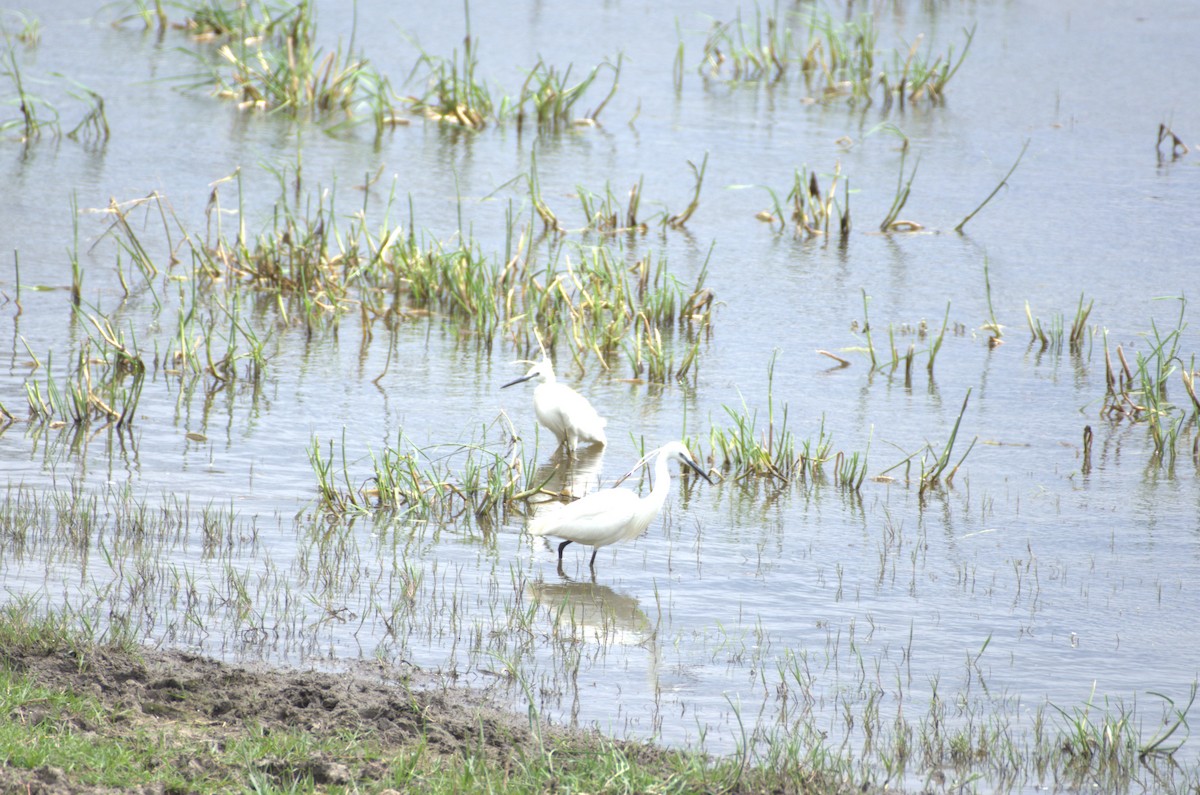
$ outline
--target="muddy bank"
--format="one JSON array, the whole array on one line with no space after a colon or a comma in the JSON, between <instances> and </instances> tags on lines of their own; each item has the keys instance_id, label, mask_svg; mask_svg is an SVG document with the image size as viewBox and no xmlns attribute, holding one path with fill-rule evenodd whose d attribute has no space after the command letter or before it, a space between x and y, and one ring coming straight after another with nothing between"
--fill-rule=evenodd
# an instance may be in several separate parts
<instances>
[{"instance_id":1,"label":"muddy bank","mask_svg":"<svg viewBox=\"0 0 1200 795\"><path fill-rule=\"evenodd\" d=\"M243 781L256 770L281 786L308 779L319 788L347 786L386 791L381 783L393 777L389 758L410 756L419 747L421 755L482 757L503 771L535 742L527 718L495 705L480 691L438 688L406 676L387 680L388 671L359 669L337 673L237 666L177 651L140 650L134 653L100 647L83 652L13 649L0 652L1 665L38 685L94 698L107 709L107 719L93 722L76 716L66 721L33 702L5 719L40 728L47 719L64 723L55 730L135 745L148 735L166 740L161 764L173 766L202 790L221 780ZM268 757L252 760L248 768L231 765L228 754L196 755L197 744L228 749L248 736L299 731L316 740L354 735L378 752L340 759L322 750L299 762ZM88 785L63 769L45 766L34 770L0 766L0 791L54 794L128 791ZM600 739L595 736L542 726L540 737L568 754ZM134 791L165 792L162 784L151 784ZM633 753L654 753L649 747L629 746Z\"/></svg>"}]
</instances>

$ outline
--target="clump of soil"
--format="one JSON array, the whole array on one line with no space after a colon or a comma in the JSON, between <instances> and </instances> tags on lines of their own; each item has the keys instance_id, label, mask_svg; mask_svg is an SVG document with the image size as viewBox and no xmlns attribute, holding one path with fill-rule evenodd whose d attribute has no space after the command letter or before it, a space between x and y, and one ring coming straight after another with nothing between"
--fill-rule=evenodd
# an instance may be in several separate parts
<instances>
[{"instance_id":1,"label":"clump of soil","mask_svg":"<svg viewBox=\"0 0 1200 795\"><path fill-rule=\"evenodd\" d=\"M178 651L141 650L135 654L108 648L95 648L81 660L68 651L0 650L0 663L45 687L90 695L109 707L111 719L102 726L75 725L71 731L118 739L146 731L175 732L224 745L246 736L248 732L305 731L317 739L352 732L369 739L379 747L400 751L424 742L424 753L484 755L503 764L515 748L530 747L532 739L527 718L492 703L479 691L413 687L409 680L385 681L382 670L373 676L362 670L340 673L241 667ZM258 760L258 769L281 780L309 774L317 784L340 785L383 779L388 771L383 763L337 760L320 754L298 765L295 760ZM109 792L82 784L63 771L48 766L34 771L0 765L0 791L48 794ZM542 735L569 741L580 736L547 728ZM20 715L0 719L36 720L38 716ZM162 791L153 785L143 791Z\"/></svg>"}]
</instances>

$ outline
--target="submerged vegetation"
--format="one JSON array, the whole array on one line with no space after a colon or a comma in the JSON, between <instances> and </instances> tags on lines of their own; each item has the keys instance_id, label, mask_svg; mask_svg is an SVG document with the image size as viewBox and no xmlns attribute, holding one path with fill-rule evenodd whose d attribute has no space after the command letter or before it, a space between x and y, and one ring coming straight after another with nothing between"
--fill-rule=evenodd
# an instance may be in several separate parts
<instances>
[{"instance_id":1,"label":"submerged vegetation","mask_svg":"<svg viewBox=\"0 0 1200 795\"><path fill-rule=\"evenodd\" d=\"M408 78L417 77L424 85L416 96L399 96L390 77L379 72L364 54L355 51L352 44L327 51L318 45L315 3L303 0L293 5L253 1L226 6L216 2L192 8L179 26L199 45L211 44L216 50L196 52L206 74L191 81L192 88L210 84L215 95L236 101L243 108L316 116L337 125L371 120L376 136L392 126L407 124L403 109L430 119L474 130L514 120L520 128L528 117L540 131L554 131L571 124L595 125L619 85L623 56L598 65L577 82L571 82L572 67L560 70L539 60L531 67L517 96L498 95L482 75L479 62L479 40L471 34L469 4L466 8L466 32L461 50L444 56L421 51ZM577 107L596 79L611 72L611 84L606 95L582 116L575 116ZM165 27L163 10L142 8L127 18L140 19L148 26Z\"/></svg>"},{"instance_id":2,"label":"submerged vegetation","mask_svg":"<svg viewBox=\"0 0 1200 795\"><path fill-rule=\"evenodd\" d=\"M776 82L798 76L818 101L844 100L852 103L873 103L876 85L883 105L928 102L935 105L941 102L947 85L962 66L974 37L974 28L964 31L964 41L957 55L953 46L939 56L922 49L922 36L887 53L878 49L879 33L873 13L865 12L838 24L829 12L816 7L781 14L777 8L767 16L756 3L754 22L744 22L740 12L729 22L714 21L707 36L698 70L705 79L726 79L737 82Z\"/></svg>"},{"instance_id":3,"label":"submerged vegetation","mask_svg":"<svg viewBox=\"0 0 1200 795\"><path fill-rule=\"evenodd\" d=\"M21 31L11 35L6 28L0 31L3 36L3 52L0 56L0 84L10 83L12 95L4 104L12 106L17 114L12 118L0 118L0 133L16 131L21 142L29 145L43 138L58 139L64 135L60 113L54 102L31 88L35 84L50 85L55 91L63 92L84 106L84 112L77 124L64 134L68 139L102 144L110 135L103 96L64 75L53 75L54 80L32 79L24 73L21 59L18 54L18 44L31 48L37 44L40 27L37 21L18 16L24 26Z\"/></svg>"},{"instance_id":4,"label":"submerged vegetation","mask_svg":"<svg viewBox=\"0 0 1200 795\"><path fill-rule=\"evenodd\" d=\"M422 94L409 100L412 108L432 120L480 130L490 123L503 124L514 120L520 129L529 118L540 132L555 132L569 125L596 125L603 110L617 90L624 57L618 56L615 62L604 61L576 83L571 82L571 66L561 71L539 59L530 70L517 96L493 96L493 91L479 75L477 41L470 35L468 19L468 33L464 40L461 61L457 51L448 59L422 53L413 72L423 72L426 88ZM610 71L612 82L607 94L597 105L580 116L576 116L576 108L597 78Z\"/></svg>"},{"instance_id":5,"label":"submerged vegetation","mask_svg":"<svg viewBox=\"0 0 1200 795\"><path fill-rule=\"evenodd\" d=\"M1179 296L1179 315L1174 328L1161 329L1153 322L1146 338L1150 348L1145 352L1137 351L1131 366L1121 344L1114 349L1120 366L1115 366L1105 338L1105 394L1099 416L1115 423L1123 421L1145 425L1152 444L1153 462L1173 467L1177 457L1179 442L1189 427L1193 436L1192 457L1200 466L1200 405L1195 382L1198 375L1195 353L1185 354L1180 348L1187 324L1185 320L1187 301ZM1173 401L1169 399L1168 387L1178 369L1185 399Z\"/></svg>"},{"instance_id":6,"label":"submerged vegetation","mask_svg":"<svg viewBox=\"0 0 1200 795\"><path fill-rule=\"evenodd\" d=\"M273 297L284 321L311 325L332 322L354 310L366 321L366 332L376 320L390 321L433 311L468 332L486 348L506 337L522 352L529 350L539 332L553 345L562 339L581 368L590 357L609 370L621 343L637 327L654 334L677 328L692 334L687 348L694 363L698 331L712 324L713 301L702 268L694 285L685 285L670 269L664 257L646 250L631 267L619 240L591 245L557 240L543 254L531 242L532 217L522 229L511 207L507 217L507 248L503 255L488 255L460 234L445 242L411 227L370 225L366 207L350 216L339 213L332 190L303 195L300 180L285 169L275 172L280 188L269 227L252 235L242 221L228 229L223 223L222 186L235 184L237 217L244 219L241 171L218 181L209 200L210 227L204 232L182 232L182 225L159 200L150 199L168 233L169 263L157 266L142 235L124 219L128 210L112 209L116 219L109 233L137 266L145 288L152 291L156 275L179 267L171 263L190 263L190 306L181 315L175 347L164 356L164 364L226 380L236 359L249 356L257 373L263 367L265 339L241 315L247 294ZM224 355L213 359L213 335L222 320L229 323ZM190 332L208 316L208 330L198 338ZM198 304L214 300L216 315ZM181 240L172 243L170 230L181 229ZM691 365L671 372L681 379ZM389 208L398 200L394 194L386 200Z\"/></svg>"},{"instance_id":7,"label":"submerged vegetation","mask_svg":"<svg viewBox=\"0 0 1200 795\"><path fill-rule=\"evenodd\" d=\"M321 507L338 514L361 512L378 507L400 512L410 521L431 521L447 524L467 518L495 523L504 519L508 511L521 501L543 493L544 483L536 482L536 458L524 457L524 447L511 426L497 420L507 437L489 444L487 427L479 441L458 445L440 445L419 449L401 435L396 445L371 456L374 474L359 487L351 482L345 455L345 439L339 461L331 441L328 456L323 455L321 442L314 438L309 449L310 461L317 476ZM507 454L496 453L493 449L505 449Z\"/></svg>"},{"instance_id":8,"label":"submerged vegetation","mask_svg":"<svg viewBox=\"0 0 1200 795\"><path fill-rule=\"evenodd\" d=\"M334 124L359 122L364 116L372 121L377 136L390 126L405 123L398 110L398 103L387 77L380 74L363 54L353 51L353 44L326 51L317 44L315 5L307 0L282 6L253 1L228 7L215 3L195 7L181 27L199 44L211 43L216 51L196 53L208 75L192 79L194 88L210 84L215 95L238 102L239 107L298 115L305 114L329 120Z\"/></svg>"},{"instance_id":9,"label":"submerged vegetation","mask_svg":"<svg viewBox=\"0 0 1200 795\"><path fill-rule=\"evenodd\" d=\"M727 406L723 407L733 425L727 428L713 426L709 433L709 451L707 461L735 481L751 477L761 477L787 483L797 479L818 482L824 477L826 466L831 463L835 485L853 492L859 492L866 476L868 459L866 452L834 452L832 438L826 431L823 417L815 440L807 439L798 443L788 427L788 407L784 402L777 414L773 389L777 350L768 366L767 389L767 428L759 432L757 412L743 405L740 411Z\"/></svg>"}]
</instances>

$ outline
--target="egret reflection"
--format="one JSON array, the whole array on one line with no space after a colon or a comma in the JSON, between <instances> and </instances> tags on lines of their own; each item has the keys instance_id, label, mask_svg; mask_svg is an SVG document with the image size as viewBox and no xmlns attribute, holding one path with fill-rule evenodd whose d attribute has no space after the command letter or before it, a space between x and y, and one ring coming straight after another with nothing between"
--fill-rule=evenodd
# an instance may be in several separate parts
<instances>
[{"instance_id":1,"label":"egret reflection","mask_svg":"<svg viewBox=\"0 0 1200 795\"><path fill-rule=\"evenodd\" d=\"M594 446L577 450L573 458L560 448L553 453L547 463L539 467L535 473L534 482L540 484L545 497L545 502L555 502L555 497L570 500L577 499L599 488L604 458L604 447Z\"/></svg>"},{"instance_id":2,"label":"egret reflection","mask_svg":"<svg viewBox=\"0 0 1200 795\"><path fill-rule=\"evenodd\" d=\"M641 608L635 597L617 592L610 587L589 581L573 581L563 576L562 581L554 583L530 582L527 591L538 604L549 611L560 632L568 633L573 637L606 645L611 644L627 646L641 645L654 638L654 624Z\"/></svg>"}]
</instances>

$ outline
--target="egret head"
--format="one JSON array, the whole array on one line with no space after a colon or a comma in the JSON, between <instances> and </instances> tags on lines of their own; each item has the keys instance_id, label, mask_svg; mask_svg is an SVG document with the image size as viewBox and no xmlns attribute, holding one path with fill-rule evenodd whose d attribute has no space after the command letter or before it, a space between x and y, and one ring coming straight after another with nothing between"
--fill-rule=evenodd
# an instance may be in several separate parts
<instances>
[{"instance_id":1,"label":"egret head","mask_svg":"<svg viewBox=\"0 0 1200 795\"><path fill-rule=\"evenodd\" d=\"M676 441L672 441L660 448L659 455L678 462L693 470L711 484L712 482L708 475L696 461L688 449L682 442Z\"/></svg>"},{"instance_id":2,"label":"egret head","mask_svg":"<svg viewBox=\"0 0 1200 795\"><path fill-rule=\"evenodd\" d=\"M510 382L503 385L501 388L505 388L537 378L542 384L556 381L552 363L548 357L544 356L541 360L533 363L531 367L525 375Z\"/></svg>"}]
</instances>

